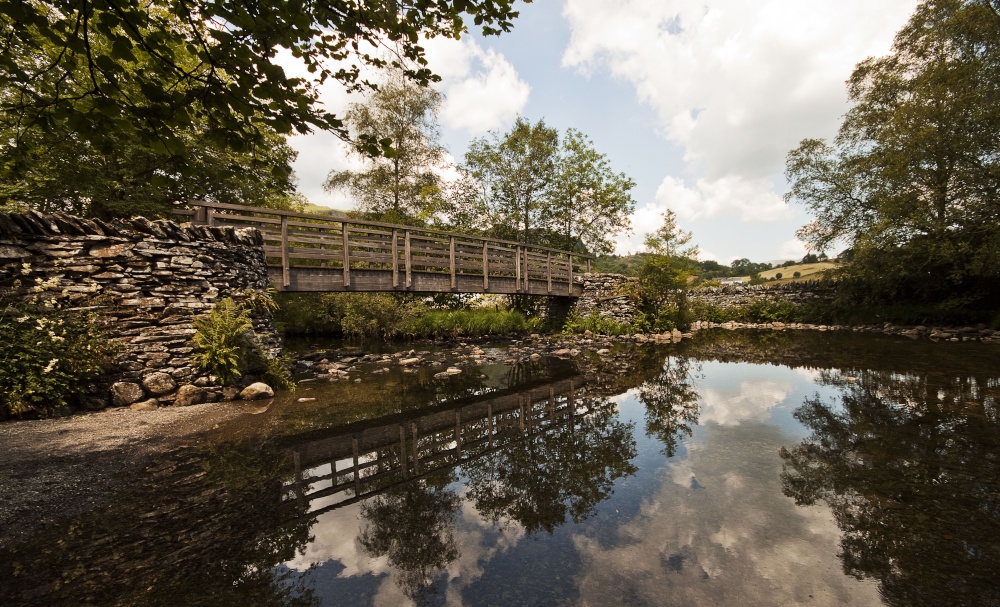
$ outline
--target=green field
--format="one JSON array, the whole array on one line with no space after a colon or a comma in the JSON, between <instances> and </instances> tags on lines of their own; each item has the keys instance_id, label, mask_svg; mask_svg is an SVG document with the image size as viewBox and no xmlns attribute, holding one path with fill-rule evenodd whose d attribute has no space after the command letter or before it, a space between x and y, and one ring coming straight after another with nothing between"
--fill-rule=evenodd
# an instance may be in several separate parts
<instances>
[{"instance_id":1,"label":"green field","mask_svg":"<svg viewBox=\"0 0 1000 607\"><path fill-rule=\"evenodd\" d=\"M760 276L768 281L775 278L776 274L781 273L782 277L778 282L793 282L799 280L812 280L821 279L823 271L835 268L837 264L833 262L816 262L818 263L800 264L784 267L775 268L766 271L760 272ZM800 272L799 278L793 278L795 272Z\"/></svg>"}]
</instances>

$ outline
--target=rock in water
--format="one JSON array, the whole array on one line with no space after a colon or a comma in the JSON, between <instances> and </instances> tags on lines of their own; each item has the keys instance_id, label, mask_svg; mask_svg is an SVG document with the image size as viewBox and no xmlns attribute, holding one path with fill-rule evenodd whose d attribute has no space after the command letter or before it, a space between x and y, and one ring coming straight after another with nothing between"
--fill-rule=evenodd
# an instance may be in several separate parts
<instances>
[{"instance_id":1,"label":"rock in water","mask_svg":"<svg viewBox=\"0 0 1000 607\"><path fill-rule=\"evenodd\" d=\"M260 382L256 382L243 389L240 394L240 398L247 401L264 399L274 397L274 390L267 384Z\"/></svg>"}]
</instances>

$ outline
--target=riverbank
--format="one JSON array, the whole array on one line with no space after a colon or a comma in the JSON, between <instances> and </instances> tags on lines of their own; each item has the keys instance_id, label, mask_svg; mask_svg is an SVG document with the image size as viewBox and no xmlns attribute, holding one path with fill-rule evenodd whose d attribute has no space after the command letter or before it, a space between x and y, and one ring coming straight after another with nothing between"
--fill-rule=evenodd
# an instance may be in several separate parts
<instances>
[{"instance_id":1,"label":"riverbank","mask_svg":"<svg viewBox=\"0 0 1000 607\"><path fill-rule=\"evenodd\" d=\"M130 477L140 473L160 454L179 447L199 444L207 432L229 420L259 412L267 406L235 401L222 404L217 403L139 411L126 408L113 408L59 418L11 421L0 425L0 442L4 455L0 462L0 546L13 543L60 519L102 507L120 490Z\"/></svg>"}]
</instances>

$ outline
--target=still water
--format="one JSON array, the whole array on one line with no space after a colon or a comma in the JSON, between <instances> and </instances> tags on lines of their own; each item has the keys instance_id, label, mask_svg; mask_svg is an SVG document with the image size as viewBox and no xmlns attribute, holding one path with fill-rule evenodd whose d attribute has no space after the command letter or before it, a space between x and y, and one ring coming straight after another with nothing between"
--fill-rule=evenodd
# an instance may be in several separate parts
<instances>
[{"instance_id":1,"label":"still water","mask_svg":"<svg viewBox=\"0 0 1000 607\"><path fill-rule=\"evenodd\" d=\"M263 413L218 429L197 447L182 448L151 464L113 504L49 528L25 543L0 550L0 603L7 605L877 605L1000 605L1000 350L977 343L937 343L874 335L716 331L679 344L615 349L610 355L467 367L459 377L434 380L430 369L362 375L362 383L307 383L294 395L278 399Z\"/></svg>"}]
</instances>

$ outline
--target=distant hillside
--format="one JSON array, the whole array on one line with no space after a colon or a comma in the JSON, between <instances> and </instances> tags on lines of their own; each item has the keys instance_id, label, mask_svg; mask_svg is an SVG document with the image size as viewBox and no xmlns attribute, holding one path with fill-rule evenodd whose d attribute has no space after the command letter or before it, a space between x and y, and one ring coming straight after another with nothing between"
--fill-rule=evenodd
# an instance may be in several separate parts
<instances>
[{"instance_id":1,"label":"distant hillside","mask_svg":"<svg viewBox=\"0 0 1000 607\"><path fill-rule=\"evenodd\" d=\"M806 264L798 264L785 267L780 267L760 272L760 276L767 280L774 279L779 272L782 276L779 282L783 283L790 282L794 282L798 280L814 280L822 278L822 272L836 268L838 263L826 261ZM794 276L795 272L799 272L799 277Z\"/></svg>"},{"instance_id":2,"label":"distant hillside","mask_svg":"<svg viewBox=\"0 0 1000 607\"><path fill-rule=\"evenodd\" d=\"M335 217L346 217L347 213L344 211L310 203L304 203L301 208L300 212L304 213L321 215Z\"/></svg>"}]
</instances>

